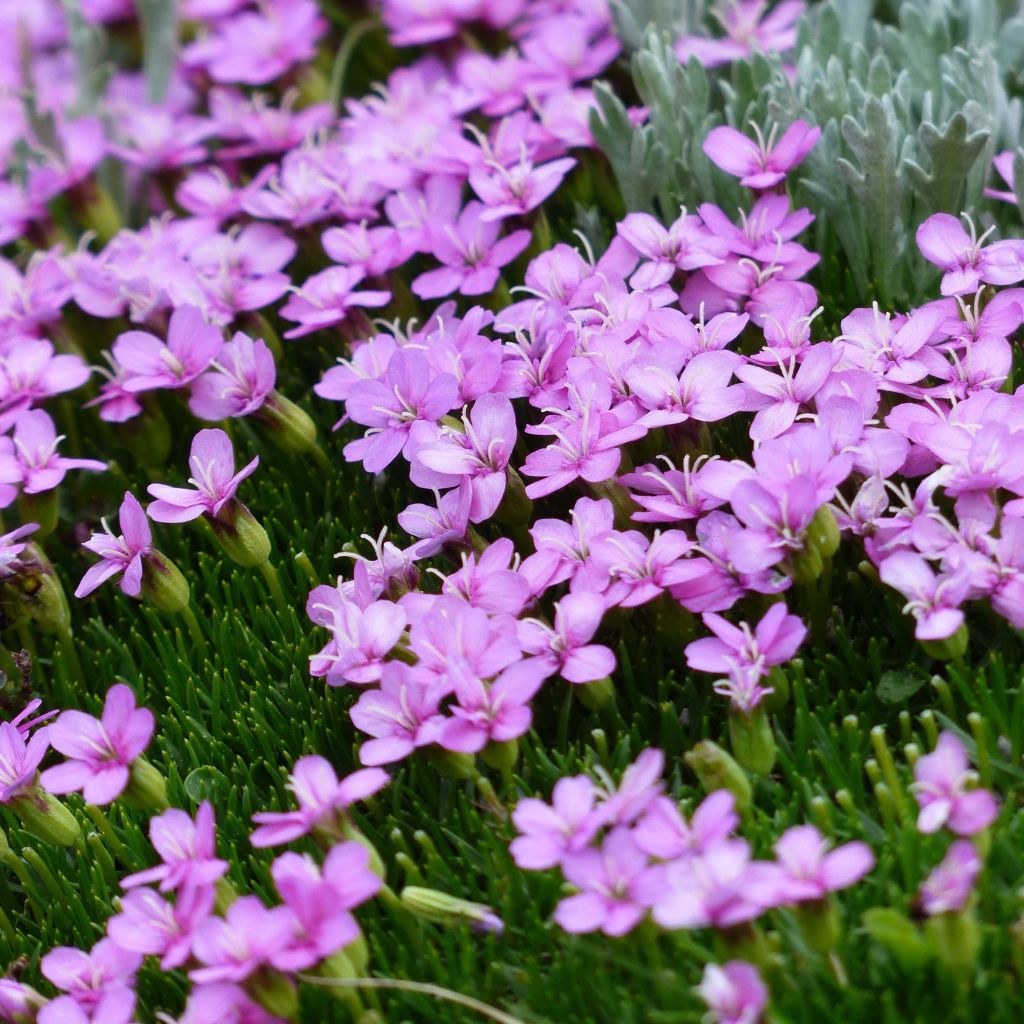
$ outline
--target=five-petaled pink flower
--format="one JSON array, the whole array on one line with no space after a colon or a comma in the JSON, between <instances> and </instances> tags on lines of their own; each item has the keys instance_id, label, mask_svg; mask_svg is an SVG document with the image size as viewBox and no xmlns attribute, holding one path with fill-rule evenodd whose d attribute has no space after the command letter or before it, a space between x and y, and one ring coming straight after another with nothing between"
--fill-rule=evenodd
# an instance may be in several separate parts
<instances>
[{"instance_id":1,"label":"five-petaled pink flower","mask_svg":"<svg viewBox=\"0 0 1024 1024\"><path fill-rule=\"evenodd\" d=\"M967 789L971 776L966 750L960 740L952 732L943 732L939 738L934 752L918 759L914 766L915 783L912 787L921 809L916 825L922 833L934 833L944 826L960 836L973 836L988 827L998 815L998 805L992 793L983 788Z\"/></svg>"},{"instance_id":2,"label":"five-petaled pink flower","mask_svg":"<svg viewBox=\"0 0 1024 1024\"><path fill-rule=\"evenodd\" d=\"M206 323L200 310L194 306L184 305L177 308L170 317L166 342L150 333L142 331L130 331L120 335L115 341L112 352L117 362L127 372L123 387L129 393L157 389L175 389L187 386L209 367L221 351L222 341L220 330Z\"/></svg>"},{"instance_id":3,"label":"five-petaled pink flower","mask_svg":"<svg viewBox=\"0 0 1024 1024\"><path fill-rule=\"evenodd\" d=\"M145 512L139 502L130 492L126 492L119 513L121 535L115 536L104 519L104 532L93 534L82 546L100 556L101 561L89 568L75 591L75 596L81 598L90 594L108 579L122 573L120 588L126 595L138 597L141 592L145 557L152 549L152 535Z\"/></svg>"},{"instance_id":4,"label":"five-petaled pink flower","mask_svg":"<svg viewBox=\"0 0 1024 1024\"><path fill-rule=\"evenodd\" d=\"M942 294L948 296L974 294L983 283L995 285L1008 285L1024 280L1024 242L1017 240L1000 241L984 247L984 241L994 228L977 237L973 224L969 221L971 233L967 232L958 219L949 214L938 213L929 217L918 229L916 237L922 256L945 272L940 286Z\"/></svg>"},{"instance_id":5,"label":"five-petaled pink flower","mask_svg":"<svg viewBox=\"0 0 1024 1024\"><path fill-rule=\"evenodd\" d=\"M154 716L148 709L137 707L132 689L123 684L116 684L108 691L101 719L76 710L66 710L48 728L51 746L68 758L67 762L45 770L40 779L42 785L52 793L60 795L80 790L88 803L99 805L110 803L120 795L128 785L131 765L144 751L154 732Z\"/></svg>"},{"instance_id":6,"label":"five-petaled pink flower","mask_svg":"<svg viewBox=\"0 0 1024 1024\"><path fill-rule=\"evenodd\" d=\"M771 188L784 180L789 171L801 163L820 138L821 130L799 119L790 125L780 138L776 139L777 126L773 125L766 138L755 124L756 141L729 126L721 126L712 130L706 138L703 147L707 156L721 169L739 178L742 185L758 190Z\"/></svg>"},{"instance_id":7,"label":"five-petaled pink flower","mask_svg":"<svg viewBox=\"0 0 1024 1024\"><path fill-rule=\"evenodd\" d=\"M158 522L179 523L190 521L205 515L216 518L228 503L233 500L240 483L254 472L259 462L258 455L236 474L234 450L228 434L218 428L199 430L192 442L189 463L193 488L182 488L153 483L148 488L149 494L156 499L148 508L149 517Z\"/></svg>"},{"instance_id":8,"label":"five-petaled pink flower","mask_svg":"<svg viewBox=\"0 0 1024 1024\"><path fill-rule=\"evenodd\" d=\"M103 472L108 464L97 460L63 457L56 451L64 436L57 435L53 421L44 410L31 410L22 414L16 422L13 437L7 436L0 437L0 484L20 485L26 494L42 493L58 487L68 471L79 469Z\"/></svg>"}]
</instances>

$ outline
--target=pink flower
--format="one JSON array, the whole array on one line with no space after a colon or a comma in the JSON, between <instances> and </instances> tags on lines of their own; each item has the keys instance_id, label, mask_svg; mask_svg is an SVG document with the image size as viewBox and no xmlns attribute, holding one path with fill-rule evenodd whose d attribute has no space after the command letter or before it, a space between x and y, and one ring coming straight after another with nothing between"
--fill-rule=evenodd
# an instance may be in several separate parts
<instances>
[{"instance_id":1,"label":"pink flower","mask_svg":"<svg viewBox=\"0 0 1024 1024\"><path fill-rule=\"evenodd\" d=\"M581 891L559 902L554 915L557 924L569 933L585 933L599 930L609 937L620 937L633 929L646 915L656 870L651 868L647 855L637 846L628 829L616 828L606 836L600 849L587 849L566 855L561 862L567 880Z\"/></svg>"},{"instance_id":2,"label":"pink flower","mask_svg":"<svg viewBox=\"0 0 1024 1024\"><path fill-rule=\"evenodd\" d=\"M436 742L444 718L439 712L440 701L447 693L447 685L431 680L421 680L402 663L389 663L384 666L379 688L364 692L350 711L351 722L362 732L372 737L360 746L359 757L362 765L373 766L394 763L412 754L415 749Z\"/></svg>"},{"instance_id":3,"label":"pink flower","mask_svg":"<svg viewBox=\"0 0 1024 1024\"><path fill-rule=\"evenodd\" d=\"M213 808L207 801L202 801L193 820L185 811L173 808L151 819L149 833L151 842L163 863L155 867L130 875L122 880L122 887L130 888L158 881L160 891L186 890L212 885L227 872L228 862L216 858L215 822Z\"/></svg>"},{"instance_id":4,"label":"pink flower","mask_svg":"<svg viewBox=\"0 0 1024 1024\"><path fill-rule=\"evenodd\" d=\"M719 841L728 838L738 825L739 818L735 810L735 799L728 790L716 790L708 795L695 810L689 822L684 819L675 801L665 796L658 796L650 804L633 829L634 838L643 850L652 856L671 861L679 857L703 854Z\"/></svg>"},{"instance_id":5,"label":"pink flower","mask_svg":"<svg viewBox=\"0 0 1024 1024\"><path fill-rule=\"evenodd\" d=\"M133 691L125 684L117 684L108 691L101 720L77 710L65 710L48 729L51 746L69 759L65 763L48 769L41 776L40 783L52 793L60 795L80 790L86 802L98 805L108 804L118 797L128 785L131 765L142 753L150 741L155 725L153 714L147 708L137 708Z\"/></svg>"},{"instance_id":6,"label":"pink flower","mask_svg":"<svg viewBox=\"0 0 1024 1024\"><path fill-rule=\"evenodd\" d=\"M496 162L476 166L469 172L469 183L487 209L480 214L481 221L493 221L512 216L520 216L540 206L561 184L565 176L577 163L573 158L558 159L538 166L528 159L524 151L518 164L508 167Z\"/></svg>"},{"instance_id":7,"label":"pink flower","mask_svg":"<svg viewBox=\"0 0 1024 1024\"><path fill-rule=\"evenodd\" d=\"M87 1014L82 1020L107 1021L127 1024L134 1004L134 977L142 962L140 954L125 950L109 939L101 939L88 953L73 947L57 947L43 957L40 964L41 972L50 982L69 996ZM128 1002L128 1012L122 1017L111 1012L114 1005L119 1007L123 1000ZM53 1024L57 1024L63 1018L55 1012L52 1017ZM76 1020L73 1016L64 1019Z\"/></svg>"},{"instance_id":8,"label":"pink flower","mask_svg":"<svg viewBox=\"0 0 1024 1024\"><path fill-rule=\"evenodd\" d=\"M708 1006L707 1024L758 1024L768 1003L769 994L756 968L752 964L733 959L721 966L713 963L708 963L697 991Z\"/></svg>"},{"instance_id":9,"label":"pink flower","mask_svg":"<svg viewBox=\"0 0 1024 1024\"><path fill-rule=\"evenodd\" d=\"M511 818L520 835L511 842L510 851L517 865L524 870L542 870L556 866L566 857L581 851L590 844L604 820L602 812L594 810L597 792L592 781L586 776L560 778L553 789L551 805L534 798L524 798L518 802Z\"/></svg>"},{"instance_id":10,"label":"pink flower","mask_svg":"<svg viewBox=\"0 0 1024 1024\"><path fill-rule=\"evenodd\" d=\"M263 339L254 340L242 332L237 332L231 340L223 345L210 370L193 382L189 406L195 416L208 421L217 421L231 417L247 416L261 409L276 384L276 369L273 356Z\"/></svg>"},{"instance_id":11,"label":"pink flower","mask_svg":"<svg viewBox=\"0 0 1024 1024\"><path fill-rule=\"evenodd\" d=\"M498 281L500 269L517 257L529 245L531 234L528 230L518 230L499 240L500 227L498 221L485 219L487 208L480 202L469 202L454 222L436 225L430 233L430 250L443 266L419 275L411 284L412 291L422 299L440 298L457 291L466 296L482 295L491 291Z\"/></svg>"},{"instance_id":12,"label":"pink flower","mask_svg":"<svg viewBox=\"0 0 1024 1024\"><path fill-rule=\"evenodd\" d=\"M646 261L630 278L630 286L639 290L651 290L672 280L678 270L692 271L702 267L719 264L728 253L728 246L708 230L698 216L683 214L666 229L659 221L647 213L630 213L617 225L617 234L635 253Z\"/></svg>"},{"instance_id":13,"label":"pink flower","mask_svg":"<svg viewBox=\"0 0 1024 1024\"><path fill-rule=\"evenodd\" d=\"M971 778L966 750L955 734L947 731L940 735L934 752L918 759L914 766L915 783L913 789L921 809L917 823L918 829L925 834L935 833L944 825L959 836L973 836L988 827L998 815L998 805L994 796L986 789L968 789Z\"/></svg>"},{"instance_id":14,"label":"pink flower","mask_svg":"<svg viewBox=\"0 0 1024 1024\"><path fill-rule=\"evenodd\" d=\"M289 812L259 812L252 817L259 826L253 833L250 841L257 847L270 847L290 842L319 828L331 830L339 814L344 814L350 806L375 794L390 781L386 773L378 768L368 768L357 771L339 781L331 764L320 756L312 755L298 759L289 778L288 787L296 797L300 809Z\"/></svg>"},{"instance_id":15,"label":"pink flower","mask_svg":"<svg viewBox=\"0 0 1024 1024\"><path fill-rule=\"evenodd\" d=\"M288 950L275 957L275 966L290 971L307 969L358 938L361 930L350 911L376 894L382 886L381 880L369 867L369 851L359 843L350 841L334 846L327 855L322 871L308 855L284 853L275 860L272 870L275 887L292 913L294 921L294 934Z\"/></svg>"},{"instance_id":16,"label":"pink flower","mask_svg":"<svg viewBox=\"0 0 1024 1024\"><path fill-rule=\"evenodd\" d=\"M948 214L940 213L931 216L917 229L917 242L923 256L944 271L941 289L943 295L974 294L982 282L997 285L1008 285L1024 280L1024 242L1009 240L982 246L992 228L978 239L972 223L969 236L958 219Z\"/></svg>"},{"instance_id":17,"label":"pink flower","mask_svg":"<svg viewBox=\"0 0 1024 1024\"><path fill-rule=\"evenodd\" d=\"M120 588L125 594L137 598L141 592L145 558L152 550L152 536L145 512L139 502L130 492L126 492L118 514L122 533L116 537L104 522L105 532L94 534L81 546L100 556L101 561L88 570L75 591L75 596L81 598L90 594L107 580L118 574L122 574Z\"/></svg>"},{"instance_id":18,"label":"pink flower","mask_svg":"<svg viewBox=\"0 0 1024 1024\"><path fill-rule=\"evenodd\" d=\"M58 487L69 470L104 471L108 464L96 460L64 457L58 454L57 447L64 437L57 435L53 421L44 410L32 410L23 413L16 421L13 438L9 436L0 437L0 484L20 485L26 494L42 493ZM0 485L0 507L4 504L4 488ZM11 494L6 503L10 503Z\"/></svg>"},{"instance_id":19,"label":"pink flower","mask_svg":"<svg viewBox=\"0 0 1024 1024\"><path fill-rule=\"evenodd\" d=\"M363 270L348 266L334 266L309 277L294 293L280 310L281 316L300 325L285 332L284 337L292 340L343 322L351 309L359 307L383 307L391 300L391 292L386 290L355 291L365 276Z\"/></svg>"},{"instance_id":20,"label":"pink flower","mask_svg":"<svg viewBox=\"0 0 1024 1024\"><path fill-rule=\"evenodd\" d=\"M594 593L581 592L563 597L555 606L554 627L550 626L538 619L526 619L519 623L519 639L525 653L534 655L534 662L542 666L549 675L558 674L569 683L587 683L607 678L616 668L615 655L607 646L589 643L599 627L606 610L604 598Z\"/></svg>"},{"instance_id":21,"label":"pink flower","mask_svg":"<svg viewBox=\"0 0 1024 1024\"><path fill-rule=\"evenodd\" d=\"M983 191L986 197L996 199L1016 205L1018 201L1015 190L1014 172L1013 168L1015 157L1014 150L1007 150L1000 153L993 158L993 165L1008 187L1008 190L1002 190L987 188Z\"/></svg>"},{"instance_id":22,"label":"pink flower","mask_svg":"<svg viewBox=\"0 0 1024 1024\"><path fill-rule=\"evenodd\" d=\"M13 349L0 357L0 430L7 430L24 411L43 400L78 388L88 380L91 372L79 355L67 354L55 355L53 345L45 340L25 338L19 339Z\"/></svg>"},{"instance_id":23,"label":"pink flower","mask_svg":"<svg viewBox=\"0 0 1024 1024\"><path fill-rule=\"evenodd\" d=\"M719 39L693 35L684 35L677 41L675 51L681 62L687 62L693 56L706 67L715 67L748 57L757 49L769 54L787 51L795 45L797 36L795 24L806 8L805 0L783 0L768 12L768 0L725 0L714 7L711 12L725 32L724 38Z\"/></svg>"},{"instance_id":24,"label":"pink flower","mask_svg":"<svg viewBox=\"0 0 1024 1024\"><path fill-rule=\"evenodd\" d=\"M216 518L228 503L232 501L241 482L254 472L259 462L258 455L236 474L234 450L228 435L220 428L199 430L192 441L189 463L193 476L188 479L194 488L181 488L158 484L149 485L148 493L156 499L148 508L149 517L158 522L179 523L190 521L205 515Z\"/></svg>"},{"instance_id":25,"label":"pink flower","mask_svg":"<svg viewBox=\"0 0 1024 1024\"><path fill-rule=\"evenodd\" d=\"M220 352L223 340L219 329L206 323L200 310L194 306L184 305L176 309L170 318L166 342L147 332L131 331L119 335L113 346L113 355L127 373L123 388L130 393L161 388L175 389L188 385L207 369Z\"/></svg>"},{"instance_id":26,"label":"pink flower","mask_svg":"<svg viewBox=\"0 0 1024 1024\"><path fill-rule=\"evenodd\" d=\"M7 804L27 791L34 783L38 766L47 752L49 742L48 729L37 730L26 743L24 735L13 723L3 721L0 725L0 804Z\"/></svg>"},{"instance_id":27,"label":"pink flower","mask_svg":"<svg viewBox=\"0 0 1024 1024\"><path fill-rule=\"evenodd\" d=\"M775 898L784 902L823 899L830 893L853 885L872 869L876 860L869 847L861 842L850 842L828 852L826 841L813 825L790 827L774 845L779 872L773 883Z\"/></svg>"},{"instance_id":28,"label":"pink flower","mask_svg":"<svg viewBox=\"0 0 1024 1024\"><path fill-rule=\"evenodd\" d=\"M192 889L181 892L173 904L154 890L146 887L133 890L121 898L120 913L110 918L107 925L109 937L121 948L133 953L160 957L161 968L166 971L180 967L190 958L193 935L199 924L209 916L214 904L214 889L210 886L198 886Z\"/></svg>"},{"instance_id":29,"label":"pink flower","mask_svg":"<svg viewBox=\"0 0 1024 1024\"><path fill-rule=\"evenodd\" d=\"M290 910L283 906L267 909L257 896L242 896L230 904L224 918L210 916L198 926L192 944L193 954L202 966L191 970L188 975L195 983L242 982L259 968L271 965L282 959L292 940L294 919Z\"/></svg>"},{"instance_id":30,"label":"pink flower","mask_svg":"<svg viewBox=\"0 0 1024 1024\"><path fill-rule=\"evenodd\" d=\"M963 624L964 614L960 607L968 594L970 579L963 574L936 575L925 560L914 551L900 550L890 555L879 565L879 574L882 581L897 590L908 599L903 611L912 615L916 619L915 636L920 640L941 640L951 637Z\"/></svg>"},{"instance_id":31,"label":"pink flower","mask_svg":"<svg viewBox=\"0 0 1024 1024\"><path fill-rule=\"evenodd\" d=\"M982 868L982 861L973 843L961 838L952 844L943 860L929 875L921 886L920 897L924 912L930 916L961 910L966 906Z\"/></svg>"},{"instance_id":32,"label":"pink flower","mask_svg":"<svg viewBox=\"0 0 1024 1024\"><path fill-rule=\"evenodd\" d=\"M777 125L773 125L766 140L755 124L756 142L733 128L724 126L713 129L707 136L703 145L704 152L721 169L739 178L742 185L758 190L771 188L784 180L789 171L801 163L820 138L821 130L797 119L788 127L780 139L776 140Z\"/></svg>"}]
</instances>

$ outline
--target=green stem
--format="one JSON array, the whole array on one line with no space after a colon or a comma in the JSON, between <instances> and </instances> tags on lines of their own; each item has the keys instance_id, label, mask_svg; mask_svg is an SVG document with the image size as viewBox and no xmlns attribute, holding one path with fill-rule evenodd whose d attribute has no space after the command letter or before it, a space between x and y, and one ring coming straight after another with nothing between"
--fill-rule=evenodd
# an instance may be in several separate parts
<instances>
[{"instance_id":1,"label":"green stem","mask_svg":"<svg viewBox=\"0 0 1024 1024\"><path fill-rule=\"evenodd\" d=\"M198 650L200 658L204 658L207 652L207 642L197 618L190 605L185 605L182 609L180 613L185 623L191 637Z\"/></svg>"},{"instance_id":2,"label":"green stem","mask_svg":"<svg viewBox=\"0 0 1024 1024\"><path fill-rule=\"evenodd\" d=\"M256 566L266 582L280 613L285 617L288 613L289 607L283 591L277 571L271 562L267 560Z\"/></svg>"},{"instance_id":3,"label":"green stem","mask_svg":"<svg viewBox=\"0 0 1024 1024\"><path fill-rule=\"evenodd\" d=\"M500 1024L525 1024L522 1020L474 998L438 985L390 978L321 978L302 973L295 975L300 981L318 986L344 988L387 989L425 995L459 1005Z\"/></svg>"},{"instance_id":4,"label":"green stem","mask_svg":"<svg viewBox=\"0 0 1024 1024\"><path fill-rule=\"evenodd\" d=\"M80 692L87 692L88 688L83 668L78 655L71 630L67 629L59 634L58 639L59 647L68 669L68 673L74 683L80 688Z\"/></svg>"},{"instance_id":5,"label":"green stem","mask_svg":"<svg viewBox=\"0 0 1024 1024\"><path fill-rule=\"evenodd\" d=\"M129 867L133 866L134 862L128 855L126 848L117 836L111 824L104 811L96 805L87 804L85 808L86 813L96 826L107 847L122 864Z\"/></svg>"},{"instance_id":6,"label":"green stem","mask_svg":"<svg viewBox=\"0 0 1024 1024\"><path fill-rule=\"evenodd\" d=\"M357 23L349 28L338 50L332 67L328 95L332 110L335 116L340 115L344 86L344 78L355 48L363 37L379 25L377 18L369 17Z\"/></svg>"}]
</instances>

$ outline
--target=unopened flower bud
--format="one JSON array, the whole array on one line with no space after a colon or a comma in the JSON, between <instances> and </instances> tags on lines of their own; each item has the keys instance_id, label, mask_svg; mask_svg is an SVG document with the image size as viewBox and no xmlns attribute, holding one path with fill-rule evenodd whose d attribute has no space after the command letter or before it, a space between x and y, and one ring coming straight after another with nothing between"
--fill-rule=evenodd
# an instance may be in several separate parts
<instances>
[{"instance_id":1,"label":"unopened flower bud","mask_svg":"<svg viewBox=\"0 0 1024 1024\"><path fill-rule=\"evenodd\" d=\"M791 688L788 677L781 666L774 666L770 671L766 681L766 688L770 688L770 692L763 698L763 706L766 712L773 713L782 709L788 704L791 693Z\"/></svg>"},{"instance_id":2,"label":"unopened flower bud","mask_svg":"<svg viewBox=\"0 0 1024 1024\"><path fill-rule=\"evenodd\" d=\"M236 500L231 500L219 517L209 519L216 537L222 548L231 560L240 566L248 568L260 565L268 560L271 550L271 541L266 531L245 505Z\"/></svg>"},{"instance_id":3,"label":"unopened flower bud","mask_svg":"<svg viewBox=\"0 0 1024 1024\"><path fill-rule=\"evenodd\" d=\"M804 548L789 560L787 572L797 586L807 586L815 582L821 575L824 568L824 562L820 551L812 543L807 543Z\"/></svg>"},{"instance_id":4,"label":"unopened flower bud","mask_svg":"<svg viewBox=\"0 0 1024 1024\"><path fill-rule=\"evenodd\" d=\"M3 587L3 600L5 614L10 621L16 621L25 614L46 632L65 635L70 631L70 611L66 596L52 565L37 545L29 543L21 559L21 571L6 580Z\"/></svg>"},{"instance_id":5,"label":"unopened flower bud","mask_svg":"<svg viewBox=\"0 0 1024 1024\"><path fill-rule=\"evenodd\" d=\"M491 741L480 753L480 757L488 767L505 772L511 771L517 762L519 751L518 740L512 739L501 742Z\"/></svg>"},{"instance_id":6,"label":"unopened flower bud","mask_svg":"<svg viewBox=\"0 0 1024 1024\"><path fill-rule=\"evenodd\" d=\"M980 928L972 907L969 905L965 908L935 915L928 920L927 928L937 956L941 963L952 971L963 972L969 971L973 966L980 948L981 940Z\"/></svg>"},{"instance_id":7,"label":"unopened flower bud","mask_svg":"<svg viewBox=\"0 0 1024 1024\"><path fill-rule=\"evenodd\" d=\"M284 451L295 454L300 454L308 452L317 445L317 430L315 421L299 406L273 389L256 415L270 428L272 440Z\"/></svg>"},{"instance_id":8,"label":"unopened flower bud","mask_svg":"<svg viewBox=\"0 0 1024 1024\"><path fill-rule=\"evenodd\" d=\"M174 563L158 551L152 551L145 557L142 584L143 593L159 611L169 614L178 614L189 605L190 597L190 588L188 582Z\"/></svg>"},{"instance_id":9,"label":"unopened flower bud","mask_svg":"<svg viewBox=\"0 0 1024 1024\"><path fill-rule=\"evenodd\" d=\"M401 902L415 915L437 923L453 925L467 924L478 932L501 935L504 930L504 923L489 906L464 900L438 890L414 886L406 886L400 895Z\"/></svg>"},{"instance_id":10,"label":"unopened flower bud","mask_svg":"<svg viewBox=\"0 0 1024 1024\"><path fill-rule=\"evenodd\" d=\"M270 1013L287 1020L293 1020L298 1010L298 994L294 983L281 973L273 970L261 970L247 979L244 986L251 998Z\"/></svg>"},{"instance_id":11,"label":"unopened flower bud","mask_svg":"<svg viewBox=\"0 0 1024 1024\"><path fill-rule=\"evenodd\" d=\"M72 846L81 844L82 834L78 821L61 801L36 784L8 804L18 817L24 827L35 836L46 842L61 846Z\"/></svg>"},{"instance_id":12,"label":"unopened flower bud","mask_svg":"<svg viewBox=\"0 0 1024 1024\"><path fill-rule=\"evenodd\" d=\"M684 759L697 776L706 794L723 788L732 793L735 799L737 808L742 814L750 810L752 799L752 788L747 774L727 752L710 740L704 740L695 745L693 749L684 755Z\"/></svg>"},{"instance_id":13,"label":"unopened flower bud","mask_svg":"<svg viewBox=\"0 0 1024 1024\"><path fill-rule=\"evenodd\" d=\"M437 746L431 746L426 749L426 758L438 772L447 777L459 780L473 779L477 773L474 755L470 754L450 751Z\"/></svg>"},{"instance_id":14,"label":"unopened flower bud","mask_svg":"<svg viewBox=\"0 0 1024 1024\"><path fill-rule=\"evenodd\" d=\"M732 707L729 714L729 730L732 752L739 764L752 773L764 776L769 774L775 763L776 755L776 746L774 736L768 716L763 705L759 704L747 711Z\"/></svg>"},{"instance_id":15,"label":"unopened flower bud","mask_svg":"<svg viewBox=\"0 0 1024 1024\"><path fill-rule=\"evenodd\" d=\"M162 774L145 757L138 757L131 765L128 785L120 797L126 805L138 810L151 811L162 811L169 807L166 788L166 782Z\"/></svg>"},{"instance_id":16,"label":"unopened flower bud","mask_svg":"<svg viewBox=\"0 0 1024 1024\"><path fill-rule=\"evenodd\" d=\"M938 660L948 661L962 658L967 652L969 640L969 636L966 624L961 624L957 631L949 637L941 640L921 641L922 648L929 656Z\"/></svg>"},{"instance_id":17,"label":"unopened flower bud","mask_svg":"<svg viewBox=\"0 0 1024 1024\"><path fill-rule=\"evenodd\" d=\"M596 711L602 709L613 703L615 699L615 689L613 681L609 676L589 683L573 685L573 693L586 708Z\"/></svg>"},{"instance_id":18,"label":"unopened flower bud","mask_svg":"<svg viewBox=\"0 0 1024 1024\"><path fill-rule=\"evenodd\" d=\"M495 515L495 521L507 526L519 526L527 524L531 521L533 509L532 500L527 496L524 482L516 470L510 465L505 469L506 485L505 493Z\"/></svg>"},{"instance_id":19,"label":"unopened flower bud","mask_svg":"<svg viewBox=\"0 0 1024 1024\"><path fill-rule=\"evenodd\" d=\"M836 904L830 897L818 900L813 900L798 904L795 909L797 918L803 937L809 948L821 954L827 954L835 948L841 938L842 930L841 921Z\"/></svg>"},{"instance_id":20,"label":"unopened flower bud","mask_svg":"<svg viewBox=\"0 0 1024 1024\"><path fill-rule=\"evenodd\" d=\"M22 522L36 522L38 526L35 536L40 540L52 534L57 527L59 512L59 493L57 487L43 492L31 494L24 492L18 495L17 506Z\"/></svg>"}]
</instances>

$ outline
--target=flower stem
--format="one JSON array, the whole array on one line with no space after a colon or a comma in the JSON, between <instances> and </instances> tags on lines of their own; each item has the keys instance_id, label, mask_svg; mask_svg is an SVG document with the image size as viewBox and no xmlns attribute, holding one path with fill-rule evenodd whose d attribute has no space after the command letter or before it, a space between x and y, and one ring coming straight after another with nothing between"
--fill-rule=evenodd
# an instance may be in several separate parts
<instances>
[{"instance_id":1,"label":"flower stem","mask_svg":"<svg viewBox=\"0 0 1024 1024\"><path fill-rule=\"evenodd\" d=\"M310 975L301 973L296 976L300 981L315 985L327 987L376 989L389 989L425 995L464 1007L500 1024L525 1024L522 1020L469 996L434 984L387 978L320 978Z\"/></svg>"},{"instance_id":2,"label":"flower stem","mask_svg":"<svg viewBox=\"0 0 1024 1024\"><path fill-rule=\"evenodd\" d=\"M69 628L58 634L58 642L61 654L65 662L71 681L84 693L88 689L83 668L78 655L72 632Z\"/></svg>"},{"instance_id":3,"label":"flower stem","mask_svg":"<svg viewBox=\"0 0 1024 1024\"><path fill-rule=\"evenodd\" d=\"M281 615L288 615L288 605L276 569L269 560L259 563L257 567L266 582Z\"/></svg>"}]
</instances>

